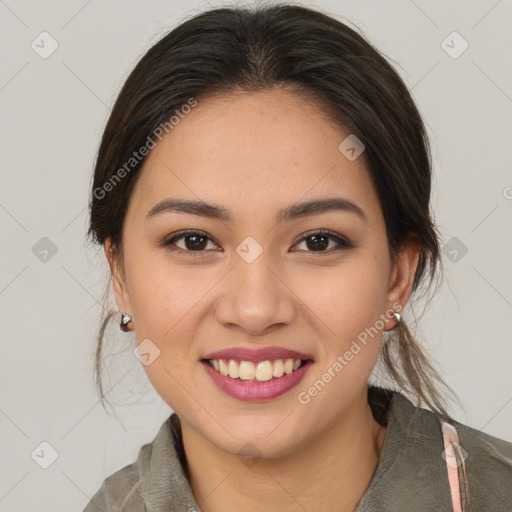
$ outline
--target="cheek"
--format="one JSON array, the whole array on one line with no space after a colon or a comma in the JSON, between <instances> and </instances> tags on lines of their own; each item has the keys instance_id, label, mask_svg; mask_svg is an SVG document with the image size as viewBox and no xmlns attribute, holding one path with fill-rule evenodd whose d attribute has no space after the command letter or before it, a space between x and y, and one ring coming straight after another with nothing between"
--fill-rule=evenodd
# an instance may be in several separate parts
<instances>
[{"instance_id":1,"label":"cheek","mask_svg":"<svg viewBox=\"0 0 512 512\"><path fill-rule=\"evenodd\" d=\"M342 342L346 341L371 325L375 324L383 310L387 293L387 278L385 261L381 264L371 251L359 250L339 266L334 267L328 271L305 273L301 279L302 285L298 294L324 323L325 332Z\"/></svg>"},{"instance_id":2,"label":"cheek","mask_svg":"<svg viewBox=\"0 0 512 512\"><path fill-rule=\"evenodd\" d=\"M387 280L385 265L378 264L372 253L361 253L344 266L339 266L329 280L326 276L320 284L316 279L315 291L309 304L311 308L322 322L317 321L318 338L324 351L316 374L299 390L313 397L317 394L319 398L311 401L316 403L314 410L315 417L322 418L325 414L324 403L335 404L332 408L332 414L347 407L366 384L375 366L380 350L383 324L379 319L384 310ZM326 384L318 384L319 380Z\"/></svg>"},{"instance_id":3,"label":"cheek","mask_svg":"<svg viewBox=\"0 0 512 512\"><path fill-rule=\"evenodd\" d=\"M199 281L188 273L162 261L149 251L140 250L131 253L131 258L126 260L126 265L137 340L137 344L146 343L150 353L155 354L150 363L143 365L145 373L155 390L173 410L180 410L185 407L193 408L194 404L188 403L183 389L192 389L194 383L191 368L197 363L193 349L194 331L197 324L198 304L208 289L208 280Z\"/></svg>"},{"instance_id":4,"label":"cheek","mask_svg":"<svg viewBox=\"0 0 512 512\"><path fill-rule=\"evenodd\" d=\"M193 350L194 331L197 325L197 316L201 299L211 285L208 279L200 280L191 276L189 272L167 264L155 257L155 253L147 250L125 252L131 256L125 259L130 297L133 311L137 344L149 347L151 362L143 365L148 378L159 395L174 409L183 397L183 386L188 389L192 384L191 366L197 364L197 356Z\"/></svg>"},{"instance_id":5,"label":"cheek","mask_svg":"<svg viewBox=\"0 0 512 512\"><path fill-rule=\"evenodd\" d=\"M214 282L208 275L200 274L200 270L189 267L181 267L171 264L166 260L165 251L157 252L153 249L142 249L127 251L126 263L129 290L136 326L137 336L140 340L147 338L158 340L163 344L170 343L175 332L183 330L188 317L194 314L194 308Z\"/></svg>"},{"instance_id":6,"label":"cheek","mask_svg":"<svg viewBox=\"0 0 512 512\"><path fill-rule=\"evenodd\" d=\"M321 400L340 400L340 393L347 394L344 399L349 401L366 383L376 363L380 349L383 324L379 319L384 310L387 287L386 261L377 257L376 252L360 250L343 264L322 275L317 273L314 280L307 280L307 286L310 291L308 306L314 311L316 318L316 328L323 353L318 370L331 384L325 387L326 392ZM301 296L308 296L304 288Z\"/></svg>"}]
</instances>

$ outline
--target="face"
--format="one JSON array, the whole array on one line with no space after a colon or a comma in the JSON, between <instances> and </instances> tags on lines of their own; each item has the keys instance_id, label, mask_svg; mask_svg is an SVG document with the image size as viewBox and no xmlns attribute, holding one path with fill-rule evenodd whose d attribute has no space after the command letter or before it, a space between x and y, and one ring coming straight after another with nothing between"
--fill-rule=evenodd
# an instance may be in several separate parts
<instances>
[{"instance_id":1,"label":"face","mask_svg":"<svg viewBox=\"0 0 512 512\"><path fill-rule=\"evenodd\" d=\"M156 391L180 417L181 423L221 450L235 454L249 441L268 457L290 453L312 443L334 425L353 420L355 406L364 391L378 355L383 331L397 324L389 310L401 311L409 296L418 251L407 247L393 266L389 258L385 225L379 202L362 155L351 161L337 147L350 134L326 119L318 111L287 90L276 90L201 100L147 156L129 202L123 230L123 266L113 265L108 242L104 245L113 272L116 301L120 311L132 314L137 342L143 342L149 363L143 367ZM256 350L268 347L296 351L311 361L290 375L277 376L263 384L238 380L236 389L230 383L223 389L216 384L232 377L221 375L203 361L206 355L225 349L243 348ZM156 206L170 200L202 202L217 206L204 211ZM332 206L301 209L290 207L333 198ZM280 365L267 353L271 371ZM246 392L248 385L260 386L260 392ZM289 386L275 386L279 379L289 380ZM270 368L264 363L260 370L263 374Z\"/></svg>"}]
</instances>

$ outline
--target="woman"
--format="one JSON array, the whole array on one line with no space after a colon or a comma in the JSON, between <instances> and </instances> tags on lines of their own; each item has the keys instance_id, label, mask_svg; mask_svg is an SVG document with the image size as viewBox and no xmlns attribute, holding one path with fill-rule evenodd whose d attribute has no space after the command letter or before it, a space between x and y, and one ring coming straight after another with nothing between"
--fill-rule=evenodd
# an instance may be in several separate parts
<instances>
[{"instance_id":1,"label":"woman","mask_svg":"<svg viewBox=\"0 0 512 512\"><path fill-rule=\"evenodd\" d=\"M422 120L405 85L380 53L351 28L319 12L298 6L277 5L253 9L213 9L184 22L153 46L137 64L120 93L105 130L97 158L91 198L90 236L106 250L122 331L135 333L138 356L152 385L174 412L151 443L141 447L137 461L109 476L84 511L301 510L374 511L511 510L512 444L456 422L448 413L441 386L451 393L424 355L407 327L406 304L423 283L428 290L441 263L437 232L430 213L431 169L429 146ZM398 390L368 383L380 355ZM115 313L109 312L100 326L96 374L102 399L100 364L104 330Z\"/></svg>"}]
</instances>

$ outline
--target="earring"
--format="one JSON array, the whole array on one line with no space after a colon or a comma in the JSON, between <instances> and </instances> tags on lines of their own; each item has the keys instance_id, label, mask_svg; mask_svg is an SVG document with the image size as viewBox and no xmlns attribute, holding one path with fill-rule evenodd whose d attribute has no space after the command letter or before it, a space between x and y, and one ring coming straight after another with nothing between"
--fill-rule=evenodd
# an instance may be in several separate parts
<instances>
[{"instance_id":1,"label":"earring","mask_svg":"<svg viewBox=\"0 0 512 512\"><path fill-rule=\"evenodd\" d=\"M396 328L402 321L402 317L399 313L395 312L394 311L393 316L397 322L395 325L395 326L390 329L386 329L386 331L390 331Z\"/></svg>"},{"instance_id":2,"label":"earring","mask_svg":"<svg viewBox=\"0 0 512 512\"><path fill-rule=\"evenodd\" d=\"M129 332L130 330L128 326L128 324L132 321L132 317L128 314L121 313L121 317L120 328L123 332Z\"/></svg>"}]
</instances>

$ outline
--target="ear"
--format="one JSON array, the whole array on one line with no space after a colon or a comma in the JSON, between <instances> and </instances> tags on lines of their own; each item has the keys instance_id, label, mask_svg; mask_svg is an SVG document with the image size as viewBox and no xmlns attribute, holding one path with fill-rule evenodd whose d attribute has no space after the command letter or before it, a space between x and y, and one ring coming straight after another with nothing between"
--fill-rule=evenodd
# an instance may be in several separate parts
<instances>
[{"instance_id":1,"label":"ear","mask_svg":"<svg viewBox=\"0 0 512 512\"><path fill-rule=\"evenodd\" d=\"M107 238L103 245L104 251L108 261L112 279L115 300L119 310L124 313L129 314L132 312L131 304L129 298L122 259L116 257L113 245L110 238Z\"/></svg>"},{"instance_id":2,"label":"ear","mask_svg":"<svg viewBox=\"0 0 512 512\"><path fill-rule=\"evenodd\" d=\"M401 248L391 272L388 287L387 301L386 305L388 310L393 309L400 313L405 307L411 295L414 278L418 263L421 246L420 242L416 239L410 239Z\"/></svg>"}]
</instances>

